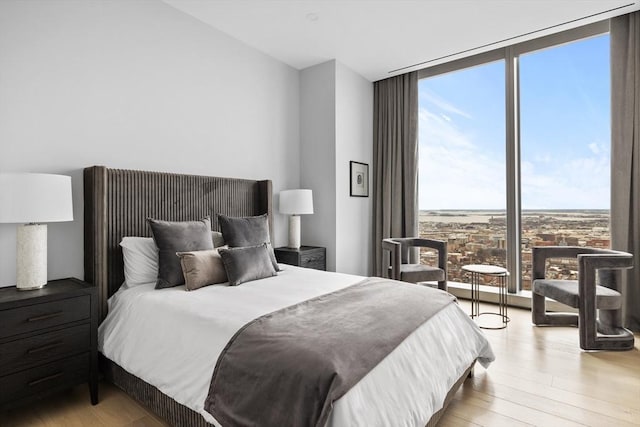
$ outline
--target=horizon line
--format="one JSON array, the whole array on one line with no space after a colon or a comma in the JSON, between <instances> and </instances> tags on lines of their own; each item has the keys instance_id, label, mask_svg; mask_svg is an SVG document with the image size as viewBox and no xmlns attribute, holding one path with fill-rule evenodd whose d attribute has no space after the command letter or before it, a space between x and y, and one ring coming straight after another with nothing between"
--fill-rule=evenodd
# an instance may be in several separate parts
<instances>
[{"instance_id":1,"label":"horizon line","mask_svg":"<svg viewBox=\"0 0 640 427\"><path fill-rule=\"evenodd\" d=\"M564 208L555 209L541 208L539 209L533 208L529 209L521 209L521 211L548 212L574 212L597 211L610 211L610 209L602 208L570 208L562 209ZM419 209L420 212L447 211L452 212L495 212L506 213L506 209L493 209L489 208L481 209L458 209L460 208L450 209L445 208L443 209Z\"/></svg>"}]
</instances>

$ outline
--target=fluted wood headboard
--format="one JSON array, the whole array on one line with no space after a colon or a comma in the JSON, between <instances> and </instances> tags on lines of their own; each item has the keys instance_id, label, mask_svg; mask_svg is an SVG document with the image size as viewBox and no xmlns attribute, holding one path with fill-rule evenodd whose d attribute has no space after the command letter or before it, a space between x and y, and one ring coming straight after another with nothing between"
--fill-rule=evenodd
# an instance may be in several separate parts
<instances>
[{"instance_id":1,"label":"fluted wood headboard","mask_svg":"<svg viewBox=\"0 0 640 427\"><path fill-rule=\"evenodd\" d=\"M174 221L199 219L205 216L211 216L213 229L218 230L217 213L233 216L269 215L269 224L273 236L272 199L272 184L270 180L263 181L117 169L110 169L103 166L93 166L84 169L84 250L85 281L98 287L101 320L107 315L107 299L118 290L124 280L122 251L119 244L124 236L151 236L147 221L148 217Z\"/></svg>"}]
</instances>

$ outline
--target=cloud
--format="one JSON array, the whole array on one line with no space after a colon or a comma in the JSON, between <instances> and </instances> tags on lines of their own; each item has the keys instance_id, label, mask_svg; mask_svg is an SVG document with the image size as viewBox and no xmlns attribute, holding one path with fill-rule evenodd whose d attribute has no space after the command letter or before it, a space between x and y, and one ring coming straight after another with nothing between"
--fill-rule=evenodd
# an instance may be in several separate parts
<instances>
[{"instance_id":1,"label":"cloud","mask_svg":"<svg viewBox=\"0 0 640 427\"><path fill-rule=\"evenodd\" d=\"M419 151L419 209L486 209L505 208L505 172L503 159L496 159L488 155L474 143L472 135L466 134L457 128L450 122L422 107L419 113L420 146Z\"/></svg>"},{"instance_id":2,"label":"cloud","mask_svg":"<svg viewBox=\"0 0 640 427\"><path fill-rule=\"evenodd\" d=\"M473 135L462 131L451 122L425 108L420 108L419 116L419 209L504 209L506 205L506 169L504 156L492 156ZM610 201L610 162L608 146L599 142L588 143L590 152L580 156L568 159L559 158L552 153L545 153L534 158L521 160L522 209L581 209L608 208Z\"/></svg>"},{"instance_id":3,"label":"cloud","mask_svg":"<svg viewBox=\"0 0 640 427\"><path fill-rule=\"evenodd\" d=\"M589 149L596 156L600 155L607 156L610 151L609 145L608 141L606 144L600 141L595 141L587 145Z\"/></svg>"},{"instance_id":4,"label":"cloud","mask_svg":"<svg viewBox=\"0 0 640 427\"><path fill-rule=\"evenodd\" d=\"M438 144L440 142L445 142L449 145L461 148L467 148L471 147L470 139L468 135L457 129L453 123L444 119L439 115L431 112L426 109L422 108L419 111L419 141L421 142Z\"/></svg>"},{"instance_id":5,"label":"cloud","mask_svg":"<svg viewBox=\"0 0 640 427\"><path fill-rule=\"evenodd\" d=\"M420 92L420 97L425 101L432 104L437 108L445 112L451 113L468 119L472 119L472 116L468 113L458 108L452 104L437 95L433 92L429 90L421 89Z\"/></svg>"},{"instance_id":6,"label":"cloud","mask_svg":"<svg viewBox=\"0 0 640 427\"><path fill-rule=\"evenodd\" d=\"M546 154L537 154L534 158L535 161L539 163L550 163L552 160L552 158L550 154L548 153L544 153Z\"/></svg>"},{"instance_id":7,"label":"cloud","mask_svg":"<svg viewBox=\"0 0 640 427\"><path fill-rule=\"evenodd\" d=\"M521 170L522 200L523 209L581 209L608 208L610 203L610 164L608 156L606 155L569 159L566 163L559 162L551 168L547 168L543 171L537 169L533 163L523 163Z\"/></svg>"}]
</instances>

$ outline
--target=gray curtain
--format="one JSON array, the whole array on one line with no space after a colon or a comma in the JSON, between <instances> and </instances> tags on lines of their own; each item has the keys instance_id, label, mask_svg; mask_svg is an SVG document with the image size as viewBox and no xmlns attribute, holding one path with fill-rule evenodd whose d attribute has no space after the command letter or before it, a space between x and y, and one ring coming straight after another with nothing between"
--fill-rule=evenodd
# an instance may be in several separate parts
<instances>
[{"instance_id":1,"label":"gray curtain","mask_svg":"<svg viewBox=\"0 0 640 427\"><path fill-rule=\"evenodd\" d=\"M640 331L640 11L611 19L610 40L611 46L612 114L612 183L611 218L612 248L629 252L634 255L634 269L625 272L623 292L625 299L623 310L623 324L634 331Z\"/></svg>"},{"instance_id":2,"label":"gray curtain","mask_svg":"<svg viewBox=\"0 0 640 427\"><path fill-rule=\"evenodd\" d=\"M381 244L382 238L395 237L418 236L417 188L418 111L418 84L417 71L374 83L374 117L373 188L374 205L373 224L373 249L374 271L376 275L381 276L382 249Z\"/></svg>"}]
</instances>

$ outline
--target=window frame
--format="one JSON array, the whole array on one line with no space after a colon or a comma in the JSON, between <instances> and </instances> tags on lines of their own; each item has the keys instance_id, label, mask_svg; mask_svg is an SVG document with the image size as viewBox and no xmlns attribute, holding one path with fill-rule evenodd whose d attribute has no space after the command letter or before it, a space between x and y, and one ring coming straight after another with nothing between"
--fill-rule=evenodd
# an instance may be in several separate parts
<instances>
[{"instance_id":1,"label":"window frame","mask_svg":"<svg viewBox=\"0 0 640 427\"><path fill-rule=\"evenodd\" d=\"M520 133L519 88L519 59L520 55L558 46L580 40L605 34L610 31L610 20L608 19L580 27L515 44L418 70L418 79L423 79L457 71L488 63L503 60L505 65L505 104L506 194L506 202L507 228L506 232L507 248L507 269L511 274L508 284L508 291L512 294L518 293L522 289L521 218L521 212Z\"/></svg>"}]
</instances>

